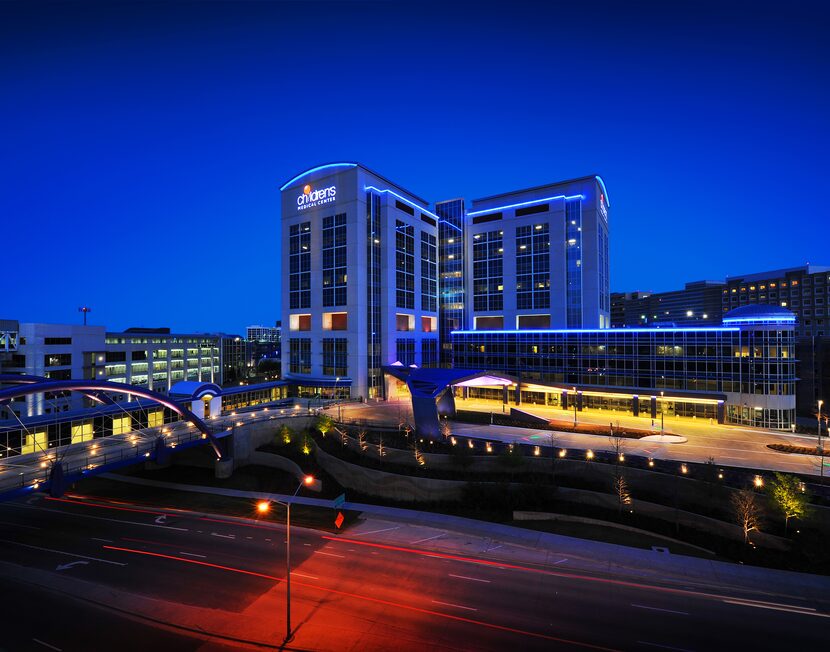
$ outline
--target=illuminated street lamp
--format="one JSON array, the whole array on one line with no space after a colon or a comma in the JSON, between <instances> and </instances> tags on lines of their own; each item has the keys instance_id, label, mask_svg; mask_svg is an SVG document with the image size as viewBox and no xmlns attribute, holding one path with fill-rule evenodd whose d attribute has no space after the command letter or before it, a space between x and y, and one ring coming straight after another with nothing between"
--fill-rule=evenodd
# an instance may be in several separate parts
<instances>
[{"instance_id":1,"label":"illuminated street lamp","mask_svg":"<svg viewBox=\"0 0 830 652\"><path fill-rule=\"evenodd\" d=\"M818 400L817 426L818 440L818 446L820 458L820 475L821 481L823 484L823 473L824 467L822 438L821 431L821 412L824 400Z\"/></svg>"},{"instance_id":2,"label":"illuminated street lamp","mask_svg":"<svg viewBox=\"0 0 830 652\"><path fill-rule=\"evenodd\" d=\"M289 642L292 638L291 617L291 592L290 585L291 577L290 554L290 522L291 500L284 501L274 500L277 504L283 505L286 509L286 544L285 548L286 560L286 633L284 644ZM292 496L295 497L303 486L311 486L315 481L314 477L310 475L306 475L297 487ZM257 512L264 515L270 508L268 501L262 500L257 505Z\"/></svg>"},{"instance_id":3,"label":"illuminated street lamp","mask_svg":"<svg viewBox=\"0 0 830 652\"><path fill-rule=\"evenodd\" d=\"M660 403L661 425L661 434L664 434L664 401L663 399L664 395L664 391L660 391L661 399Z\"/></svg>"},{"instance_id":4,"label":"illuminated street lamp","mask_svg":"<svg viewBox=\"0 0 830 652\"><path fill-rule=\"evenodd\" d=\"M576 428L577 424L577 403L576 388L574 387L572 388L573 392L574 416L574 428Z\"/></svg>"}]
</instances>

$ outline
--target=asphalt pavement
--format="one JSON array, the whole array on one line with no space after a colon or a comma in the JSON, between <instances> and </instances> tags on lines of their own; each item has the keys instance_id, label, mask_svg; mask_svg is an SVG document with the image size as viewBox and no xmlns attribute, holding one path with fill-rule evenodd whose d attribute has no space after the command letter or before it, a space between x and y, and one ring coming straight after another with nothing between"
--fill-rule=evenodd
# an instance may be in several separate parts
<instances>
[{"instance_id":1,"label":"asphalt pavement","mask_svg":"<svg viewBox=\"0 0 830 652\"><path fill-rule=\"evenodd\" d=\"M521 555L492 536L483 550L480 540L458 532L452 553L436 545L449 531L369 518L341 535L291 527L292 640L285 649L330 650L437 650L574 649L645 650L780 649L783 642L794 648L821 649L830 630L828 604L808 597L771 598L767 592L706 589L692 583L621 579L611 571L587 574L569 568L569 559L551 548L543 560L522 560ZM57 500L39 496L0 505L0 576L3 580L3 643L9 650L75 650L146 649L171 650L257 649L280 647L285 635L285 530L283 525L72 496Z\"/></svg>"}]
</instances>

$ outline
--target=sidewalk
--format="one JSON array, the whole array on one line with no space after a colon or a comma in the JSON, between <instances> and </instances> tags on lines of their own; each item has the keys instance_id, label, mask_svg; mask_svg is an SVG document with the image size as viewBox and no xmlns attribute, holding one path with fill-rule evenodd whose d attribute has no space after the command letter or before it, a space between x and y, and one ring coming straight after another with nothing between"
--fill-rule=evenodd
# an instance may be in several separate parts
<instances>
[{"instance_id":1,"label":"sidewalk","mask_svg":"<svg viewBox=\"0 0 830 652\"><path fill-rule=\"evenodd\" d=\"M669 554L530 530L461 517L386 506L346 502L341 509L355 510L372 516L359 525L353 526L343 538L348 539L370 535L385 545L487 559L548 570L554 574L610 575L626 581L642 581L684 590L724 592L734 596L796 600L826 611L830 608L830 577L762 568ZM173 483L106 474L107 479L144 486L241 498L288 501L297 504L334 508L331 500Z\"/></svg>"}]
</instances>

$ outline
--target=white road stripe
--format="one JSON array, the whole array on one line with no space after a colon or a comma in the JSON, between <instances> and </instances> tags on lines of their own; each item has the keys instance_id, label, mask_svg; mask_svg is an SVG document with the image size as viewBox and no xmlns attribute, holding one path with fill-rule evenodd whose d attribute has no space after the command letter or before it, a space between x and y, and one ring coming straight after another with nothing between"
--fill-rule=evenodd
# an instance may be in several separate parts
<instances>
[{"instance_id":1,"label":"white road stripe","mask_svg":"<svg viewBox=\"0 0 830 652\"><path fill-rule=\"evenodd\" d=\"M17 504L11 504L8 506L25 509L34 509L42 511L56 513L71 518L82 518L112 522L123 524L159 528L180 531L190 531L186 528L184 528L147 523L143 523L125 520L90 515L77 513L69 513L61 510Z\"/></svg>"},{"instance_id":2,"label":"white road stripe","mask_svg":"<svg viewBox=\"0 0 830 652\"><path fill-rule=\"evenodd\" d=\"M453 574L449 574L450 577L467 580L485 583L489 583L492 581L488 580L479 578L473 578L473 577L457 575Z\"/></svg>"},{"instance_id":3,"label":"white road stripe","mask_svg":"<svg viewBox=\"0 0 830 652\"><path fill-rule=\"evenodd\" d=\"M229 539L235 539L237 535L224 535L213 532L212 531L211 536Z\"/></svg>"},{"instance_id":4,"label":"white road stripe","mask_svg":"<svg viewBox=\"0 0 830 652\"><path fill-rule=\"evenodd\" d=\"M319 554L329 556L341 558L346 558L344 557L346 556L337 554L324 552L322 551L317 550L313 551L315 554Z\"/></svg>"},{"instance_id":5,"label":"white road stripe","mask_svg":"<svg viewBox=\"0 0 830 652\"><path fill-rule=\"evenodd\" d=\"M317 577L308 575L292 571L291 574L293 576L301 577L309 579L313 579L315 580L320 579Z\"/></svg>"},{"instance_id":6,"label":"white road stripe","mask_svg":"<svg viewBox=\"0 0 830 652\"><path fill-rule=\"evenodd\" d=\"M14 541L0 539L1 542L38 550L50 552L83 559L91 560L118 566L125 566L128 564L83 555L69 552L41 547Z\"/></svg>"},{"instance_id":7,"label":"white road stripe","mask_svg":"<svg viewBox=\"0 0 830 652\"><path fill-rule=\"evenodd\" d=\"M686 648L682 648L661 644L654 643L643 641L637 641L638 644L671 650L678 652L693 652Z\"/></svg>"},{"instance_id":8,"label":"white road stripe","mask_svg":"<svg viewBox=\"0 0 830 652\"><path fill-rule=\"evenodd\" d=\"M207 558L206 555L203 555L181 551L180 550L179 554L191 557L200 558L202 559Z\"/></svg>"},{"instance_id":9,"label":"white road stripe","mask_svg":"<svg viewBox=\"0 0 830 652\"><path fill-rule=\"evenodd\" d=\"M389 531L400 529L400 526L396 526L394 527L386 528L382 529L374 530L366 532L362 532L352 533L352 536L359 536L372 534Z\"/></svg>"},{"instance_id":10,"label":"white road stripe","mask_svg":"<svg viewBox=\"0 0 830 652\"><path fill-rule=\"evenodd\" d=\"M668 609L649 606L631 603L630 607L631 606L637 608L655 611L680 615L689 615L688 612L678 611Z\"/></svg>"},{"instance_id":11,"label":"white road stripe","mask_svg":"<svg viewBox=\"0 0 830 652\"><path fill-rule=\"evenodd\" d=\"M108 539L92 537L91 540L108 543L113 543L113 541Z\"/></svg>"},{"instance_id":12,"label":"white road stripe","mask_svg":"<svg viewBox=\"0 0 830 652\"><path fill-rule=\"evenodd\" d=\"M477 611L477 609L475 608L455 604L432 600L433 603L442 605L461 609L471 611Z\"/></svg>"},{"instance_id":13,"label":"white road stripe","mask_svg":"<svg viewBox=\"0 0 830 652\"><path fill-rule=\"evenodd\" d=\"M562 559L552 563L552 565L557 565L565 562L568 561L568 558L563 558L565 559Z\"/></svg>"},{"instance_id":14,"label":"white road stripe","mask_svg":"<svg viewBox=\"0 0 830 652\"><path fill-rule=\"evenodd\" d=\"M820 613L813 609L793 606L768 604L759 603L736 600L725 599L723 602L740 606L744 606L785 612L803 615L830 618L830 614Z\"/></svg>"},{"instance_id":15,"label":"white road stripe","mask_svg":"<svg viewBox=\"0 0 830 652\"><path fill-rule=\"evenodd\" d=\"M437 535L417 540L418 541L414 541L409 545L414 545L420 543L436 539L442 537L446 535L446 533L442 533Z\"/></svg>"},{"instance_id":16,"label":"white road stripe","mask_svg":"<svg viewBox=\"0 0 830 652\"><path fill-rule=\"evenodd\" d=\"M36 638L31 639L37 643L48 648L57 652L62 652L61 648L55 646L40 640Z\"/></svg>"}]
</instances>

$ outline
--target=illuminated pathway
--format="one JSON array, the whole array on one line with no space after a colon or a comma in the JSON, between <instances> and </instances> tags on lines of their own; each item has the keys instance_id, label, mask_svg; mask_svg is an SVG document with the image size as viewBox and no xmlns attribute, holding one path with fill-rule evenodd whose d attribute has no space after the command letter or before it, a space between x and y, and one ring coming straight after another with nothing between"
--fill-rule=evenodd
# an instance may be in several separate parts
<instances>
[{"instance_id":1,"label":"illuminated pathway","mask_svg":"<svg viewBox=\"0 0 830 652\"><path fill-rule=\"evenodd\" d=\"M711 426L707 423L688 419L667 419L665 432L683 435L689 441L681 444L664 444L625 439L625 453L663 459L705 463L711 455L718 465L819 475L819 458L815 456L782 454L767 448L767 444L775 443L808 446L816 446L815 437L725 425ZM537 429L467 424L455 422L452 426L452 432L458 436L497 441L522 441L542 446L546 445L550 431ZM396 424L399 410L406 416L407 402L369 405L349 404L342 407L344 418ZM651 420L608 412L584 412L578 414L578 422L607 427L610 422L626 427L650 429ZM577 450L610 450L609 437L556 431L556 446ZM501 403L480 400L457 400L456 409L501 414ZM572 422L574 413L535 405L523 405L519 407L532 414ZM830 454L825 459L825 474L830 476ZM656 423L655 435L659 433L659 418Z\"/></svg>"},{"instance_id":2,"label":"illuminated pathway","mask_svg":"<svg viewBox=\"0 0 830 652\"><path fill-rule=\"evenodd\" d=\"M371 517L338 537L292 527L292 594L297 634L289 649L350 650L659 649L692 650L733 649L778 650L783 636L794 649L820 649L828 621L828 579L737 567L692 578L701 560L689 560L690 572L672 573L668 564L660 580L619 575L628 549L579 541L582 552L571 558L575 540L559 537L566 555L553 544L536 551L497 537ZM96 644L112 649L142 649L145 638L118 636L125 615L135 616L134 625L165 639L163 650L197 649L192 638L211 641L206 649L223 649L236 641L279 643L284 629L283 540L281 526L130 504L107 504L78 497L54 500L39 496L0 505L3 535L0 539L0 574L26 586L20 594L31 609L18 611L14 627L3 627L15 649L40 649L33 639L49 644L44 649L70 649L93 621ZM98 602L101 609L78 628L58 618L54 624L40 605L56 605L55 591L84 596L87 611ZM637 550L636 554L676 560L685 559ZM174 625L161 633L155 628L160 622ZM754 584L735 579L756 577Z\"/></svg>"}]
</instances>

